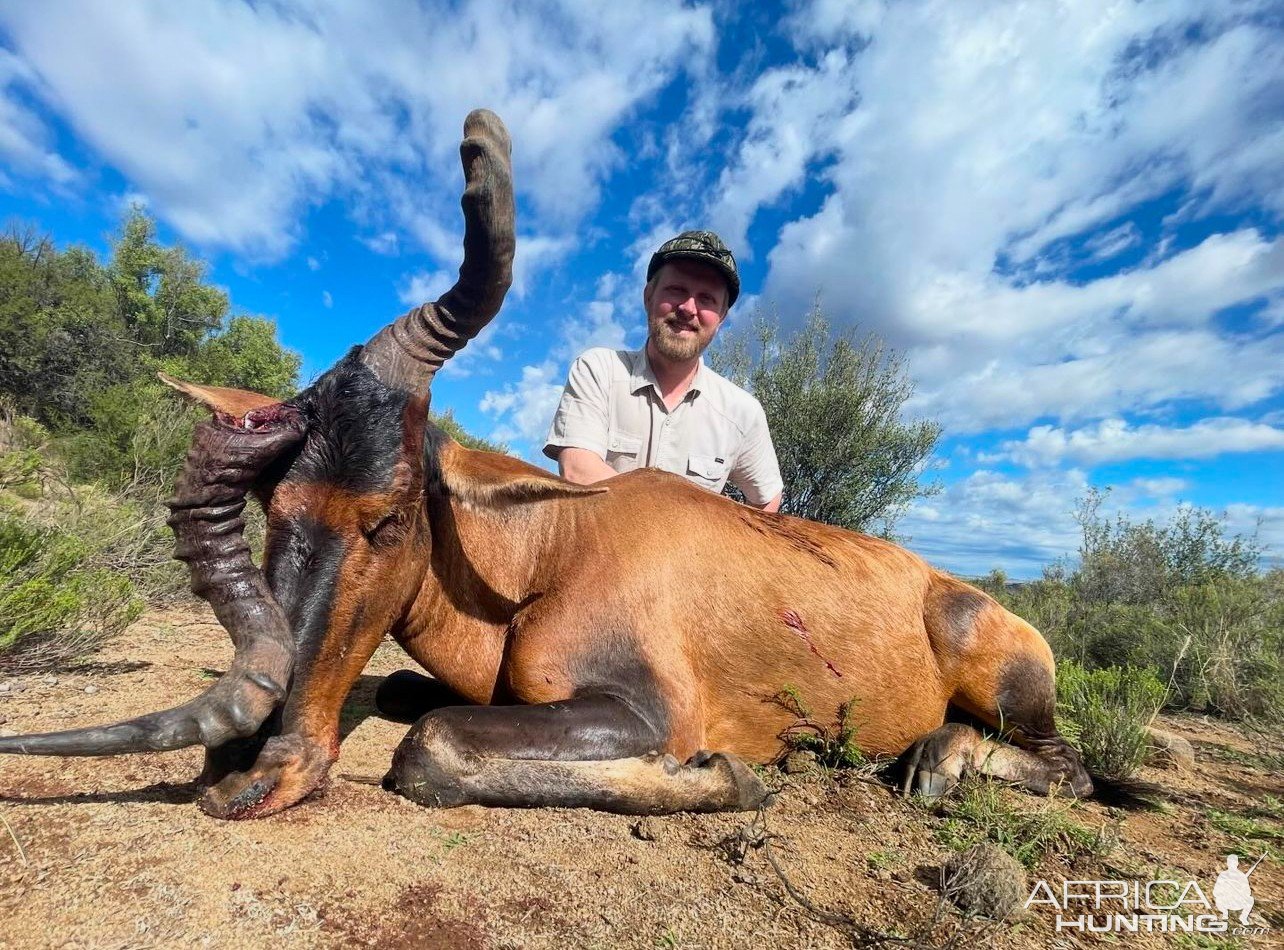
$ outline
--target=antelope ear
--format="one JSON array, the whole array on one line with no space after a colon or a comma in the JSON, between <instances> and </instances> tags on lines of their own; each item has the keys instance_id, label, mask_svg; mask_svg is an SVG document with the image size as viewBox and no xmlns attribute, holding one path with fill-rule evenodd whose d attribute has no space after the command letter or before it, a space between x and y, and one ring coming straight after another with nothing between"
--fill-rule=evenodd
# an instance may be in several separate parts
<instances>
[{"instance_id":1,"label":"antelope ear","mask_svg":"<svg viewBox=\"0 0 1284 950\"><path fill-rule=\"evenodd\" d=\"M192 401L204 405L214 413L228 415L239 419L254 410L279 404L281 400L276 398L240 389L199 385L176 379L160 371L158 375L162 382L176 390Z\"/></svg>"},{"instance_id":2,"label":"antelope ear","mask_svg":"<svg viewBox=\"0 0 1284 950\"><path fill-rule=\"evenodd\" d=\"M443 440L438 449L438 466L441 482L451 496L478 507L502 507L508 504L548 500L554 498L600 494L610 490L605 486L581 486L566 481L516 458L495 453L468 449L451 440Z\"/></svg>"}]
</instances>

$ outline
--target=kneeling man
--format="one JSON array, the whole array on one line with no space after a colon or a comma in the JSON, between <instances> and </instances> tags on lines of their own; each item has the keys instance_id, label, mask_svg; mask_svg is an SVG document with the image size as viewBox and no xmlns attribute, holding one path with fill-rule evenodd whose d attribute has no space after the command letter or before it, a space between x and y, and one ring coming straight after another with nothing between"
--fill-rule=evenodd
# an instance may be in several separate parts
<instances>
[{"instance_id":1,"label":"kneeling man","mask_svg":"<svg viewBox=\"0 0 1284 950\"><path fill-rule=\"evenodd\" d=\"M642 467L653 467L679 474L716 493L730 480L752 505L772 513L780 508L783 483L764 413L756 398L708 368L702 358L739 293L740 281L734 258L717 235L709 231L687 231L662 245L650 259L643 296L650 334L644 347L636 352L591 348L574 362L543 451L558 462L562 476L585 485Z\"/></svg>"}]
</instances>

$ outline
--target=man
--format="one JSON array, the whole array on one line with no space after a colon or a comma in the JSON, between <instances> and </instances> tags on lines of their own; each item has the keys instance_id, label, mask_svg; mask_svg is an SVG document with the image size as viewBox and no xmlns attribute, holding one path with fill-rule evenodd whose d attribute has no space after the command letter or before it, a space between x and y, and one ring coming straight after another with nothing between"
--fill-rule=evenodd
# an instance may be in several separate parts
<instances>
[{"instance_id":1,"label":"man","mask_svg":"<svg viewBox=\"0 0 1284 950\"><path fill-rule=\"evenodd\" d=\"M558 462L561 474L570 481L587 485L640 467L653 467L679 474L712 491L720 492L728 480L742 492L749 504L771 513L779 509L783 484L764 412L755 398L706 367L701 356L715 336L741 289L735 259L715 233L708 231L687 231L662 245L650 259L643 296L650 334L641 351L588 350L574 362L543 451Z\"/></svg>"}]
</instances>

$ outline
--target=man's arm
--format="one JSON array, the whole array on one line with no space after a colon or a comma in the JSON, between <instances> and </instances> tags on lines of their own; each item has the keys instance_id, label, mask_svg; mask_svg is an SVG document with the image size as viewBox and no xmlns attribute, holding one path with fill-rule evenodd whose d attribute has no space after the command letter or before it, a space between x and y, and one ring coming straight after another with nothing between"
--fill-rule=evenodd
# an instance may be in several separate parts
<instances>
[{"instance_id":1,"label":"man's arm","mask_svg":"<svg viewBox=\"0 0 1284 950\"><path fill-rule=\"evenodd\" d=\"M776 496L761 506L754 506L767 513L775 513L779 511L783 498L783 490L775 495Z\"/></svg>"},{"instance_id":2,"label":"man's arm","mask_svg":"<svg viewBox=\"0 0 1284 950\"><path fill-rule=\"evenodd\" d=\"M605 462L608 437L609 391L612 353L595 349L582 354L572 365L543 450L547 456L557 461L561 476L576 484L590 484L611 477L617 473Z\"/></svg>"},{"instance_id":3,"label":"man's arm","mask_svg":"<svg viewBox=\"0 0 1284 950\"><path fill-rule=\"evenodd\" d=\"M573 483L585 485L611 478L617 474L604 460L601 456L590 450L576 447L566 447L561 449L557 456L560 475Z\"/></svg>"},{"instance_id":4,"label":"man's arm","mask_svg":"<svg viewBox=\"0 0 1284 950\"><path fill-rule=\"evenodd\" d=\"M745 434L743 444L737 457L729 479L745 497L748 505L773 514L779 510L783 499L783 485L779 465L765 415L760 404L755 402L754 422Z\"/></svg>"}]
</instances>

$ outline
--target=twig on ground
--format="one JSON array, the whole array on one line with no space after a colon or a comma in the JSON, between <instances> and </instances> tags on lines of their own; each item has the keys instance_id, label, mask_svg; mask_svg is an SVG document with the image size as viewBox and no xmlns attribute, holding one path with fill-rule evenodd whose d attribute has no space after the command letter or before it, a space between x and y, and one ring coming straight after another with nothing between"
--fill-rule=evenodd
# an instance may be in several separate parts
<instances>
[{"instance_id":1,"label":"twig on ground","mask_svg":"<svg viewBox=\"0 0 1284 950\"><path fill-rule=\"evenodd\" d=\"M24 865L29 865L29 861L21 844L12 827L3 814L0 814L0 820L4 825L15 846Z\"/></svg>"},{"instance_id":2,"label":"twig on ground","mask_svg":"<svg viewBox=\"0 0 1284 950\"><path fill-rule=\"evenodd\" d=\"M938 899L931 919L920 926L909 936L899 936L862 924L848 914L838 913L819 907L792 882L773 849L772 842L781 838L768 832L764 807L760 807L751 821L714 845L714 850L720 851L731 864L742 865L751 851L761 851L789 897L815 921L834 928L849 937L853 947L862 950L888 946L941 950L953 947L970 928L959 926L943 944L931 944L931 935L943 918L945 910L944 899Z\"/></svg>"}]
</instances>

